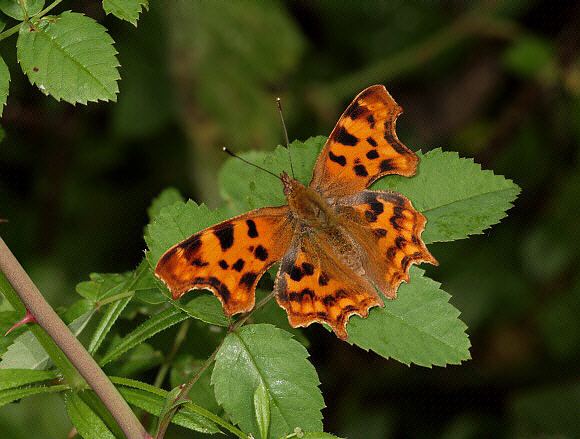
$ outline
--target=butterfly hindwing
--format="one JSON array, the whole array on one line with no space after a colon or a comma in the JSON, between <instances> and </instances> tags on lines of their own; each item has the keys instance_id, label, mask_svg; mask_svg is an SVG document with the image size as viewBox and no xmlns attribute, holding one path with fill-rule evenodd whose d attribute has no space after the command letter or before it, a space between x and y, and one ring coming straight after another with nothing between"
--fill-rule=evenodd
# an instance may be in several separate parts
<instances>
[{"instance_id":1,"label":"butterfly hindwing","mask_svg":"<svg viewBox=\"0 0 580 439\"><path fill-rule=\"evenodd\" d=\"M342 115L331 134L317 161L310 187L328 196L342 196L355 193L366 188L375 180L386 174L397 174L405 176L414 176L419 158L398 140L395 130L396 120L402 111L383 85L375 85L364 90L357 96Z\"/></svg>"},{"instance_id":2,"label":"butterfly hindwing","mask_svg":"<svg viewBox=\"0 0 580 439\"><path fill-rule=\"evenodd\" d=\"M273 264L282 258L287 249L292 238L292 227L287 206L269 208L261 208L236 217L201 231L169 249L160 259L154 272L167 285L176 300L191 289L209 289L221 300L226 315L230 315L251 310L254 306L256 285L263 273Z\"/></svg>"},{"instance_id":3,"label":"butterfly hindwing","mask_svg":"<svg viewBox=\"0 0 580 439\"><path fill-rule=\"evenodd\" d=\"M277 276L275 288L277 301L287 312L290 324L294 327L307 326L314 322L327 323L340 339L347 339L346 325L351 315L356 314L363 317L367 316L370 308L377 305L382 305L382 301L371 284L340 262L339 257L321 248L311 236L310 239L297 239L283 259Z\"/></svg>"},{"instance_id":4,"label":"butterfly hindwing","mask_svg":"<svg viewBox=\"0 0 580 439\"><path fill-rule=\"evenodd\" d=\"M409 269L412 264L426 262L436 265L437 261L430 253L421 239L421 235L426 223L425 217L415 209L407 198L397 192L364 190L355 195L337 200L337 212L344 222L344 226L364 245L368 258L366 270L368 274L384 295L390 298L395 298L397 289L401 282L409 280Z\"/></svg>"}]
</instances>

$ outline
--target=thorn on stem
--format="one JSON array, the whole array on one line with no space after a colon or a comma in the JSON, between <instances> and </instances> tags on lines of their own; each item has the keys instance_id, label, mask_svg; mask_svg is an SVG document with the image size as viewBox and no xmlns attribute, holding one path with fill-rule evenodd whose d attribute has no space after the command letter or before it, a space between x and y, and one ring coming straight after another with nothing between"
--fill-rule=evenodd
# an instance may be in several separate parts
<instances>
[{"instance_id":1,"label":"thorn on stem","mask_svg":"<svg viewBox=\"0 0 580 439\"><path fill-rule=\"evenodd\" d=\"M4 335L5 336L9 335L11 332L19 327L24 325L28 323L35 323L37 322L35 318L30 312L27 308L25 316L19 321L14 324Z\"/></svg>"}]
</instances>

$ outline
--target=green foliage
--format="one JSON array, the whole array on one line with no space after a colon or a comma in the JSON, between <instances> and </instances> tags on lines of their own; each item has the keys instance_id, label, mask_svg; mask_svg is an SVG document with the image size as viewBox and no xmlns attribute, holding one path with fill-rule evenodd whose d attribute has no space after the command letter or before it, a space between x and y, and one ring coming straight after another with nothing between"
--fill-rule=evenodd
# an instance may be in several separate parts
<instances>
[{"instance_id":1,"label":"green foliage","mask_svg":"<svg viewBox=\"0 0 580 439\"><path fill-rule=\"evenodd\" d=\"M398 191L407 196L412 202L414 207L426 215L428 221L423 237L426 243L461 239L473 234L479 234L505 217L508 210L521 190L517 185L501 176L494 175L492 171L485 171L470 159L460 158L456 152L444 152L439 148L425 154L419 153L420 161L417 174L412 178L396 176L387 176L374 184L372 188Z\"/></svg>"},{"instance_id":2,"label":"green foliage","mask_svg":"<svg viewBox=\"0 0 580 439\"><path fill-rule=\"evenodd\" d=\"M26 22L21 25L17 46L19 63L32 84L37 86L43 93L52 95L55 99L68 102L85 104L89 101L115 101L118 90L117 82L120 78L117 68L119 64L116 57L116 51L113 46L114 41L108 34L105 28L92 19L79 13L65 12L56 17L45 17L33 22Z\"/></svg>"},{"instance_id":3,"label":"green foliage","mask_svg":"<svg viewBox=\"0 0 580 439\"><path fill-rule=\"evenodd\" d=\"M26 16L30 17L37 14L41 11L45 4L45 0L23 0L22 3L18 0L0 0L0 9L4 14L17 20L25 20L25 10L26 12Z\"/></svg>"},{"instance_id":4,"label":"green foliage","mask_svg":"<svg viewBox=\"0 0 580 439\"><path fill-rule=\"evenodd\" d=\"M149 249L148 260L154 268L163 253L173 245L188 237L192 234L218 222L225 217L218 211L213 211L203 204L200 205L190 200L186 202L177 202L169 206L162 208L157 216L156 215L147 227L145 239Z\"/></svg>"},{"instance_id":5,"label":"green foliage","mask_svg":"<svg viewBox=\"0 0 580 439\"><path fill-rule=\"evenodd\" d=\"M541 73L548 68L553 67L554 57L554 49L548 41L535 37L520 38L510 47L504 52L504 63L507 68L516 74L526 77L533 77Z\"/></svg>"},{"instance_id":6,"label":"green foliage","mask_svg":"<svg viewBox=\"0 0 580 439\"><path fill-rule=\"evenodd\" d=\"M70 392L65 395L65 402L67 411L71 420L79 435L86 439L115 439L115 437L107 427L103 421L81 398L78 394Z\"/></svg>"},{"instance_id":7,"label":"green foliage","mask_svg":"<svg viewBox=\"0 0 580 439\"><path fill-rule=\"evenodd\" d=\"M423 271L413 266L411 270L411 278L409 283L403 283L399 289L396 300L386 300L384 308L374 307L366 320L354 315L347 327L349 337L348 341L362 348L372 350L386 358L391 357L405 364L413 363L428 367L435 365L458 364L470 358L469 349L470 343L466 333L466 325L458 319L459 311L448 303L450 295L439 289L441 285L424 276Z\"/></svg>"},{"instance_id":8,"label":"green foliage","mask_svg":"<svg viewBox=\"0 0 580 439\"><path fill-rule=\"evenodd\" d=\"M8 94L9 93L10 73L8 67L2 58L0 58L0 117L2 113L7 100Z\"/></svg>"},{"instance_id":9,"label":"green foliage","mask_svg":"<svg viewBox=\"0 0 580 439\"><path fill-rule=\"evenodd\" d=\"M1 357L0 365L0 369L28 369L43 370L49 368L51 358L49 354L38 339L36 335L31 332L26 332L19 336ZM80 316L68 325L73 334L77 336L83 331L93 315L93 311L89 311Z\"/></svg>"},{"instance_id":10,"label":"green foliage","mask_svg":"<svg viewBox=\"0 0 580 439\"><path fill-rule=\"evenodd\" d=\"M118 389L126 400L131 404L146 411L156 416L160 415L165 405L169 392L160 389L142 382L118 377L111 377L113 383L118 384ZM206 410L190 402L180 406L180 408L171 421L177 425L199 432L212 434L220 431L211 419L217 417Z\"/></svg>"},{"instance_id":11,"label":"green foliage","mask_svg":"<svg viewBox=\"0 0 580 439\"><path fill-rule=\"evenodd\" d=\"M268 438L268 434L270 422L270 395L263 382L260 382L254 394L254 398L253 400L256 420L261 438L266 439Z\"/></svg>"},{"instance_id":12,"label":"green foliage","mask_svg":"<svg viewBox=\"0 0 580 439\"><path fill-rule=\"evenodd\" d=\"M7 389L0 391L0 407L15 401L31 396L50 393L61 392L68 389L68 386L64 385L56 385L52 386L41 386L23 387L13 388Z\"/></svg>"},{"instance_id":13,"label":"green foliage","mask_svg":"<svg viewBox=\"0 0 580 439\"><path fill-rule=\"evenodd\" d=\"M322 431L321 410L325 405L318 386L319 382L315 369L307 360L308 353L301 344L292 339L291 335L271 325L260 324L244 326L239 331L228 334L217 355L212 380L217 400L244 431L250 432L257 438L260 434L260 425L256 419L254 408L254 395L258 386L264 386L269 399L270 413L270 422L269 437L278 439L280 436L291 433L296 426L308 431Z\"/></svg>"},{"instance_id":14,"label":"green foliage","mask_svg":"<svg viewBox=\"0 0 580 439\"><path fill-rule=\"evenodd\" d=\"M103 8L107 14L113 14L118 18L129 22L136 27L139 16L142 11L143 7L148 9L148 0L103 0Z\"/></svg>"},{"instance_id":15,"label":"green foliage","mask_svg":"<svg viewBox=\"0 0 580 439\"><path fill-rule=\"evenodd\" d=\"M140 325L134 330L113 346L103 357L99 363L103 366L116 359L129 350L139 345L156 334L173 326L187 318L187 315L177 308L171 307L153 316L148 320Z\"/></svg>"},{"instance_id":16,"label":"green foliage","mask_svg":"<svg viewBox=\"0 0 580 439\"><path fill-rule=\"evenodd\" d=\"M0 371L0 390L4 390L49 380L53 379L57 376L54 371L44 371L25 369L4 369Z\"/></svg>"}]
</instances>

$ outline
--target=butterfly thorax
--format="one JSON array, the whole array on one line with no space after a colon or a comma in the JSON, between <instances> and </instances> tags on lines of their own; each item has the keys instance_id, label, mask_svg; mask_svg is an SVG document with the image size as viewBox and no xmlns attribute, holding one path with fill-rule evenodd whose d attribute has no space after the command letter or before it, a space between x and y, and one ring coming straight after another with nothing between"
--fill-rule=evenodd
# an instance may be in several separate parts
<instances>
[{"instance_id":1,"label":"butterfly thorax","mask_svg":"<svg viewBox=\"0 0 580 439\"><path fill-rule=\"evenodd\" d=\"M289 176L283 172L281 176L284 187L284 193L287 198L290 210L295 219L307 226L317 229L328 228L334 226L336 222L335 214L326 200L317 192L311 188L304 185L297 180Z\"/></svg>"}]
</instances>

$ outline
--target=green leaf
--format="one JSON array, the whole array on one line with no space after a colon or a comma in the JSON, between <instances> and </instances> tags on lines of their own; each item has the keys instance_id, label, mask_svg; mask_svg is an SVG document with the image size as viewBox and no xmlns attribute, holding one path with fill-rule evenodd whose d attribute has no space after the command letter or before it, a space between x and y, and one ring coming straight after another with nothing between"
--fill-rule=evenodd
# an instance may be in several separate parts
<instances>
[{"instance_id":1,"label":"green leaf","mask_svg":"<svg viewBox=\"0 0 580 439\"><path fill-rule=\"evenodd\" d=\"M222 195L231 213L238 213L261 207L287 204L280 182L264 172L246 164L239 160L231 158L224 165L219 173L219 181ZM304 142L295 141L290 144L290 152L294 169L295 177L304 184L309 184L313 168L320 151L326 141L326 137L319 136L310 138ZM277 146L273 152L264 152L252 151L240 154L244 158L265 168L279 175L283 171L291 172L288 151L285 147Z\"/></svg>"},{"instance_id":2,"label":"green leaf","mask_svg":"<svg viewBox=\"0 0 580 439\"><path fill-rule=\"evenodd\" d=\"M270 397L268 392L263 382L260 382L254 394L254 408L255 412L256 420L260 433L261 439L267 439L270 421Z\"/></svg>"},{"instance_id":3,"label":"green leaf","mask_svg":"<svg viewBox=\"0 0 580 439\"><path fill-rule=\"evenodd\" d=\"M150 263L154 267L159 259L165 251L175 244L187 238L193 234L222 220L224 217L222 213L216 210L211 210L205 205L199 205L190 200L185 203L178 202L166 207L162 208L147 227L145 240L150 250L148 257Z\"/></svg>"},{"instance_id":4,"label":"green leaf","mask_svg":"<svg viewBox=\"0 0 580 439\"><path fill-rule=\"evenodd\" d=\"M0 0L0 11L9 16L17 20L21 21L25 19L24 9L22 8L19 0ZM26 9L27 15L29 18L41 11L44 6L46 0L23 0L24 5Z\"/></svg>"},{"instance_id":5,"label":"green leaf","mask_svg":"<svg viewBox=\"0 0 580 439\"><path fill-rule=\"evenodd\" d=\"M115 101L118 90L117 80L121 79L117 69L119 65L112 39L108 34L106 29L94 20L79 13L65 12L56 17L45 17L35 22L26 22L22 24L17 43L18 60L24 73L28 76L31 83L37 86L43 93L51 95L56 99L68 102L85 104L89 101Z\"/></svg>"},{"instance_id":6,"label":"green leaf","mask_svg":"<svg viewBox=\"0 0 580 439\"><path fill-rule=\"evenodd\" d=\"M393 190L401 193L411 200L415 208L427 216L427 223L423 238L426 243L462 239L474 234L479 234L506 216L506 211L512 207L512 203L520 192L520 188L511 181L490 171L485 171L471 159L460 158L456 152L444 152L439 148L424 154L419 152L420 161L417 174L411 178L396 176L386 176L373 185L373 189Z\"/></svg>"},{"instance_id":7,"label":"green leaf","mask_svg":"<svg viewBox=\"0 0 580 439\"><path fill-rule=\"evenodd\" d=\"M160 332L167 329L180 322L188 318L187 314L176 308L172 307L153 316L148 320L140 325L127 335L117 344L104 355L99 364L103 366L118 358L124 353Z\"/></svg>"},{"instance_id":8,"label":"green leaf","mask_svg":"<svg viewBox=\"0 0 580 439\"><path fill-rule=\"evenodd\" d=\"M68 414L74 426L80 435L85 439L115 439L115 437L96 413L82 400L78 394L70 392L65 395L65 403Z\"/></svg>"},{"instance_id":9,"label":"green leaf","mask_svg":"<svg viewBox=\"0 0 580 439\"><path fill-rule=\"evenodd\" d=\"M347 341L366 350L371 350L386 358L393 358L405 364L414 363L418 365L430 367L434 365L458 364L462 361L470 358L469 349L470 343L466 332L466 326L458 317L460 312L448 302L450 295L439 289L440 284L424 276L423 271L416 267L412 267L410 282L402 284L398 291L397 300L386 300L384 308L378 307L372 308L367 319L363 319L357 316L352 317L347 327L349 337Z\"/></svg>"},{"instance_id":10,"label":"green leaf","mask_svg":"<svg viewBox=\"0 0 580 439\"><path fill-rule=\"evenodd\" d=\"M7 352L3 355L0 364L0 369L33 369L40 370L47 369L50 364L50 357L32 332L29 331L17 337L13 344L8 348ZM95 311L91 310L76 319L68 325L73 334L77 336L81 333L89 322Z\"/></svg>"},{"instance_id":11,"label":"green leaf","mask_svg":"<svg viewBox=\"0 0 580 439\"><path fill-rule=\"evenodd\" d=\"M159 214L162 208L169 206L177 202L183 202L185 201L183 197L178 190L172 187L169 187L164 190L155 198L153 200L147 211L148 215L150 221Z\"/></svg>"},{"instance_id":12,"label":"green leaf","mask_svg":"<svg viewBox=\"0 0 580 439\"><path fill-rule=\"evenodd\" d=\"M102 316L94 332L88 347L89 353L93 354L97 351L124 309L131 300L130 296L114 302L106 306L106 310Z\"/></svg>"},{"instance_id":13,"label":"green leaf","mask_svg":"<svg viewBox=\"0 0 580 439\"><path fill-rule=\"evenodd\" d=\"M180 308L192 317L213 325L225 327L228 327L230 322L228 318L224 314L222 306L220 302L215 296L208 294L197 294L193 298Z\"/></svg>"},{"instance_id":14,"label":"green leaf","mask_svg":"<svg viewBox=\"0 0 580 439\"><path fill-rule=\"evenodd\" d=\"M3 109L6 104L7 98L9 93L10 73L8 68L4 60L0 56L0 116L2 115Z\"/></svg>"},{"instance_id":15,"label":"green leaf","mask_svg":"<svg viewBox=\"0 0 580 439\"><path fill-rule=\"evenodd\" d=\"M129 22L136 27L139 16L144 6L148 10L148 0L103 0L103 7L106 13L115 15L118 18Z\"/></svg>"},{"instance_id":16,"label":"green leaf","mask_svg":"<svg viewBox=\"0 0 580 439\"><path fill-rule=\"evenodd\" d=\"M92 301L97 302L120 293L126 289L127 283L132 277L133 273L125 273L121 274L113 273L108 273L104 274L98 273L90 273L90 281L84 281L77 284L76 289L77 293L83 297Z\"/></svg>"},{"instance_id":17,"label":"green leaf","mask_svg":"<svg viewBox=\"0 0 580 439\"><path fill-rule=\"evenodd\" d=\"M164 406L167 396L169 392L139 381L118 377L111 377L112 382L119 386L118 389L127 402L132 405L142 409L156 416L159 416ZM183 404L172 419L173 423L192 430L211 434L220 432L216 425L210 420L210 417L217 417L203 408L191 403Z\"/></svg>"},{"instance_id":18,"label":"green leaf","mask_svg":"<svg viewBox=\"0 0 580 439\"><path fill-rule=\"evenodd\" d=\"M293 339L289 333L267 324L243 326L239 331L228 334L217 355L212 377L216 398L233 420L246 432L251 432L256 438L260 431L253 408L254 391L262 382L269 395L271 416L269 437L277 439L281 436L291 433L296 426L308 431L322 431L321 410L325 405L318 386L319 382L315 369L307 359L308 353L302 345Z\"/></svg>"},{"instance_id":19,"label":"green leaf","mask_svg":"<svg viewBox=\"0 0 580 439\"><path fill-rule=\"evenodd\" d=\"M161 421L168 416L169 412L176 409L188 402L180 397L181 389L180 387L175 387L170 391L166 394L163 406L158 416L158 423L156 429L155 435L158 436L161 425Z\"/></svg>"},{"instance_id":20,"label":"green leaf","mask_svg":"<svg viewBox=\"0 0 580 439\"><path fill-rule=\"evenodd\" d=\"M0 390L9 389L25 385L51 380L56 378L56 373L52 371L42 371L26 369L4 369L0 371Z\"/></svg>"},{"instance_id":21,"label":"green leaf","mask_svg":"<svg viewBox=\"0 0 580 439\"><path fill-rule=\"evenodd\" d=\"M194 384L189 392L188 396L192 402L217 414L220 410L219 406L215 400L214 392L210 382L211 374L214 365L210 365L201 375ZM176 387L190 380L200 369L206 360L197 359L190 355L181 355L173 362L170 374L170 386Z\"/></svg>"},{"instance_id":22,"label":"green leaf","mask_svg":"<svg viewBox=\"0 0 580 439\"><path fill-rule=\"evenodd\" d=\"M8 389L0 391L0 407L15 401L31 396L39 394L54 393L64 391L69 389L68 385L55 385L53 386L45 386L23 387Z\"/></svg>"}]
</instances>

